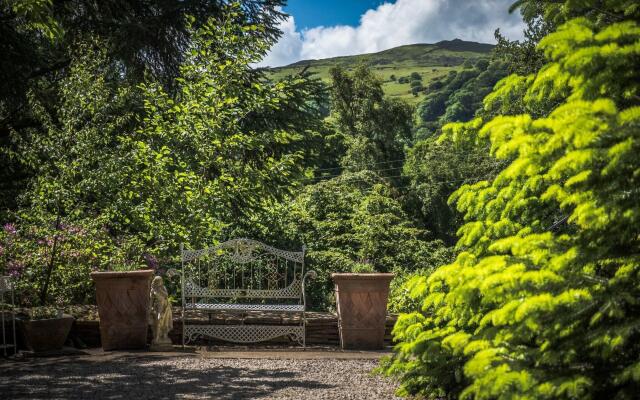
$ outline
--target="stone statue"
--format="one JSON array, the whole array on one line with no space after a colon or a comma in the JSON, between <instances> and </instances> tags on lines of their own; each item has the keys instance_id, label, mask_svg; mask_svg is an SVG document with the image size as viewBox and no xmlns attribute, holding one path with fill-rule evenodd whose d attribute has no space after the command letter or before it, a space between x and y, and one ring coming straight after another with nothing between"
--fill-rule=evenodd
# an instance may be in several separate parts
<instances>
[{"instance_id":1,"label":"stone statue","mask_svg":"<svg viewBox=\"0 0 640 400\"><path fill-rule=\"evenodd\" d=\"M155 276L152 282L150 293L150 304L149 321L152 331L152 342L150 348L151 351L169 351L173 350L171 339L167 336L173 327L172 309L168 298L168 294L163 282L162 276Z\"/></svg>"}]
</instances>

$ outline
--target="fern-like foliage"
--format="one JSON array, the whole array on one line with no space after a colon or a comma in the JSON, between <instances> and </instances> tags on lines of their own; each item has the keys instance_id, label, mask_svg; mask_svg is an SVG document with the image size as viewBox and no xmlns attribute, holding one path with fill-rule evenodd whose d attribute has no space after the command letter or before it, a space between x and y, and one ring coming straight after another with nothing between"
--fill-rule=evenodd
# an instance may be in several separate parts
<instances>
[{"instance_id":1,"label":"fern-like foliage","mask_svg":"<svg viewBox=\"0 0 640 400\"><path fill-rule=\"evenodd\" d=\"M467 221L457 234L459 255L454 263L439 268L427 278L411 280L409 290L422 301L422 311L401 316L393 332L398 343L395 356L384 366L387 372L401 376L403 394L420 394L428 398L499 399L544 399L635 398L640 392L640 267L640 69L640 27L631 3L604 1L604 7L611 2L615 16L624 8L629 18L615 18L606 23L602 19L572 18L542 40L539 46L549 61L536 75L506 77L485 100L485 110L509 114L445 127L443 141L489 140L491 155L506 165L493 180L462 186L449 198ZM565 16L574 2L556 2L550 9L560 9ZM509 104L514 104L518 113L508 113Z\"/></svg>"}]
</instances>

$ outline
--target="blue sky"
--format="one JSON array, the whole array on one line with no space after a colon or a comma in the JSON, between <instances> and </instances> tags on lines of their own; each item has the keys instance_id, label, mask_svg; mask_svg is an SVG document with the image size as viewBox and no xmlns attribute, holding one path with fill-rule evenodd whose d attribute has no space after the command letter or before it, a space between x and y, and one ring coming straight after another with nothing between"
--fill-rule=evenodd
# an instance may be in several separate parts
<instances>
[{"instance_id":1,"label":"blue sky","mask_svg":"<svg viewBox=\"0 0 640 400\"><path fill-rule=\"evenodd\" d=\"M443 40L459 39L487 43L495 43L494 32L498 27L508 39L522 39L524 25L518 12L509 15L508 10L514 0L396 0L390 1L366 0L289 0L289 4L283 10L291 15L278 26L283 34L259 66L281 66L305 59L317 59L375 52L403 45L418 43L433 43Z\"/></svg>"},{"instance_id":2,"label":"blue sky","mask_svg":"<svg viewBox=\"0 0 640 400\"><path fill-rule=\"evenodd\" d=\"M365 13L367 10L375 8L385 2L382 0L321 0L317 1L311 0L289 0L287 5L284 9L287 13L295 17L296 25L301 29L307 29L319 26L344 25L350 25L354 26L358 24L361 15Z\"/></svg>"}]
</instances>

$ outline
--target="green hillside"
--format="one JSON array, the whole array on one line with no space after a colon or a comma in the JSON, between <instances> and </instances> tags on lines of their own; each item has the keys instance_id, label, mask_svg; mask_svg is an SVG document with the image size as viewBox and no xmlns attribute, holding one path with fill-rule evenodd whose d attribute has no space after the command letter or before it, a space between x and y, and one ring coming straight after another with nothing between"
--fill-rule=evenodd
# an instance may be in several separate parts
<instances>
[{"instance_id":1,"label":"green hillside","mask_svg":"<svg viewBox=\"0 0 640 400\"><path fill-rule=\"evenodd\" d=\"M443 41L433 44L417 44L401 46L375 53L338 57L316 60L303 60L290 65L271 69L271 76L276 79L299 72L306 68L311 72L315 73L324 81L329 81L329 70L336 66L340 66L348 70L360 63L366 64L384 81L383 88L387 95L402 98L413 103L417 102L425 93L421 92L417 97L412 94L410 81L399 83L400 78L409 76L415 71L422 77L423 87L436 78L445 76L452 70L460 70L464 68L463 64L468 60L473 64L477 59L488 57L493 45L455 39L450 41Z\"/></svg>"}]
</instances>

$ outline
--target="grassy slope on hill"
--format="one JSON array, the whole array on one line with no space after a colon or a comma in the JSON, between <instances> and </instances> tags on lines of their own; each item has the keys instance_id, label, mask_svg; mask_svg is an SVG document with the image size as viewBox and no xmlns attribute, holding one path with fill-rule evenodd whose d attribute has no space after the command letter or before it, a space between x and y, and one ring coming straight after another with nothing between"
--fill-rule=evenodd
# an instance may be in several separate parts
<instances>
[{"instance_id":1,"label":"grassy slope on hill","mask_svg":"<svg viewBox=\"0 0 640 400\"><path fill-rule=\"evenodd\" d=\"M456 40L444 41L433 44L418 44L402 46L375 53L339 57L317 60L305 60L286 66L271 69L271 76L276 79L299 72L307 66L309 71L317 74L322 80L329 82L329 70L336 66L341 66L348 70L359 63L365 63L384 80L383 89L387 95L402 98L415 104L423 97L424 93L417 96L412 95L409 83L399 83L397 79L408 76L413 72L417 72L422 76L422 80L425 87L436 77L446 76L449 71L463 69L462 65L467 59L473 62L480 58L488 57L494 45ZM392 74L396 77L395 81L391 80Z\"/></svg>"}]
</instances>

